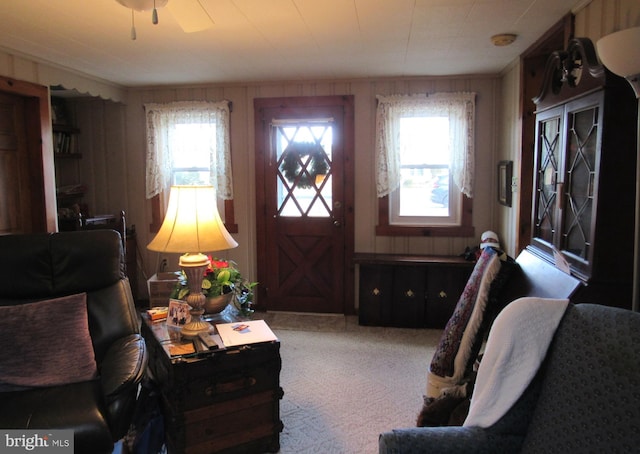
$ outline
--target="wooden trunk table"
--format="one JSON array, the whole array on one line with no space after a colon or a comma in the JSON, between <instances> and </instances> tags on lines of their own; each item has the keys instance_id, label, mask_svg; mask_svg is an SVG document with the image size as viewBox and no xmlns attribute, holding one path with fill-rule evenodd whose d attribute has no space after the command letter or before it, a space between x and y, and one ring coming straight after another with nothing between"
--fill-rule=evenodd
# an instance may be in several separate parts
<instances>
[{"instance_id":1,"label":"wooden trunk table","mask_svg":"<svg viewBox=\"0 0 640 454\"><path fill-rule=\"evenodd\" d=\"M168 347L175 343L175 334L164 321L153 322L143 313L142 333L146 341L149 353L149 371L161 390L167 447L170 454L251 453L279 452L279 435L283 428L280 416L279 403L284 393L279 383L281 362L279 341L264 342L180 357L171 356Z\"/></svg>"}]
</instances>

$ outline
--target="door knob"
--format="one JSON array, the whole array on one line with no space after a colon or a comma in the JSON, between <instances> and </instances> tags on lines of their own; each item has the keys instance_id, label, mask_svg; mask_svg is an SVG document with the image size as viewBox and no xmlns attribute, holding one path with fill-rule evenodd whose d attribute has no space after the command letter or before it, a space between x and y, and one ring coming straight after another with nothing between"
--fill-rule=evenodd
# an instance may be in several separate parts
<instances>
[{"instance_id":1,"label":"door knob","mask_svg":"<svg viewBox=\"0 0 640 454\"><path fill-rule=\"evenodd\" d=\"M333 224L335 227L339 227L341 226L341 222L337 220L335 220L334 219Z\"/></svg>"}]
</instances>

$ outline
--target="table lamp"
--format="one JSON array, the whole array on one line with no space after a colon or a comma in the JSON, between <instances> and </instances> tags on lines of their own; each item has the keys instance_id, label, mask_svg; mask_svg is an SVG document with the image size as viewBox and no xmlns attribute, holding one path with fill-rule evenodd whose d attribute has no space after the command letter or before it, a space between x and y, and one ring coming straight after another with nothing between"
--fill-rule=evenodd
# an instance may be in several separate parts
<instances>
[{"instance_id":1,"label":"table lamp","mask_svg":"<svg viewBox=\"0 0 640 454\"><path fill-rule=\"evenodd\" d=\"M614 73L625 78L633 88L640 108L640 27L634 27L612 33L599 39L596 45L598 55L604 66ZM633 287L632 308L636 312L640 311L640 115L637 120L637 137L636 190L634 255Z\"/></svg>"},{"instance_id":2,"label":"table lamp","mask_svg":"<svg viewBox=\"0 0 640 454\"><path fill-rule=\"evenodd\" d=\"M214 186L172 186L166 215L160 229L147 248L153 251L171 253L185 253L180 257L179 264L186 276L189 290L186 301L191 307L191 321L183 326L182 335L188 338L197 336L199 332L210 330L210 324L202 319L206 299L201 288L204 273L209 263L207 256L203 253L231 249L239 245L227 231L218 213Z\"/></svg>"}]
</instances>

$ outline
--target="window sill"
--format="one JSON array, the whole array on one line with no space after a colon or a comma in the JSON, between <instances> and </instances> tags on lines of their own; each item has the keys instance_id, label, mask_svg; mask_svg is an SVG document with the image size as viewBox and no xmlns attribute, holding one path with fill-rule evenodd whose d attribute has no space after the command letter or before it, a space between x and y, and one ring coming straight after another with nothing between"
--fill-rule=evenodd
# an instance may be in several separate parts
<instances>
[{"instance_id":1,"label":"window sill","mask_svg":"<svg viewBox=\"0 0 640 454\"><path fill-rule=\"evenodd\" d=\"M458 226L436 227L422 226L418 227L387 225L377 225L375 232L377 236L413 236L436 237L471 237L475 235L475 230L473 226Z\"/></svg>"},{"instance_id":2,"label":"window sill","mask_svg":"<svg viewBox=\"0 0 640 454\"><path fill-rule=\"evenodd\" d=\"M473 208L472 199L463 195L462 206L462 225L456 226L409 226L393 225L389 224L389 200L387 196L378 199L378 216L379 222L375 230L376 236L412 236L435 237L471 237L475 236L475 230L472 224L472 210Z\"/></svg>"}]
</instances>

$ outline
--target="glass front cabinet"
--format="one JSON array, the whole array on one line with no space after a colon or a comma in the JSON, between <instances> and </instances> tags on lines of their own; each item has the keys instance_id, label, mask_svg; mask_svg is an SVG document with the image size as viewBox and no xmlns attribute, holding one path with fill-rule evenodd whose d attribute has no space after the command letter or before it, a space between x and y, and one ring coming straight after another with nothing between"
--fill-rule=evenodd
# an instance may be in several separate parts
<instances>
[{"instance_id":1,"label":"glass front cabinet","mask_svg":"<svg viewBox=\"0 0 640 454\"><path fill-rule=\"evenodd\" d=\"M554 52L548 61L541 94L533 100L536 104L536 140L535 153L531 251L562 268L563 264L586 285L581 296L582 300L627 308L631 308L634 231L637 115L637 101L629 84L623 79L612 74L597 62L592 42L587 39L573 39L565 51Z\"/></svg>"}]
</instances>

